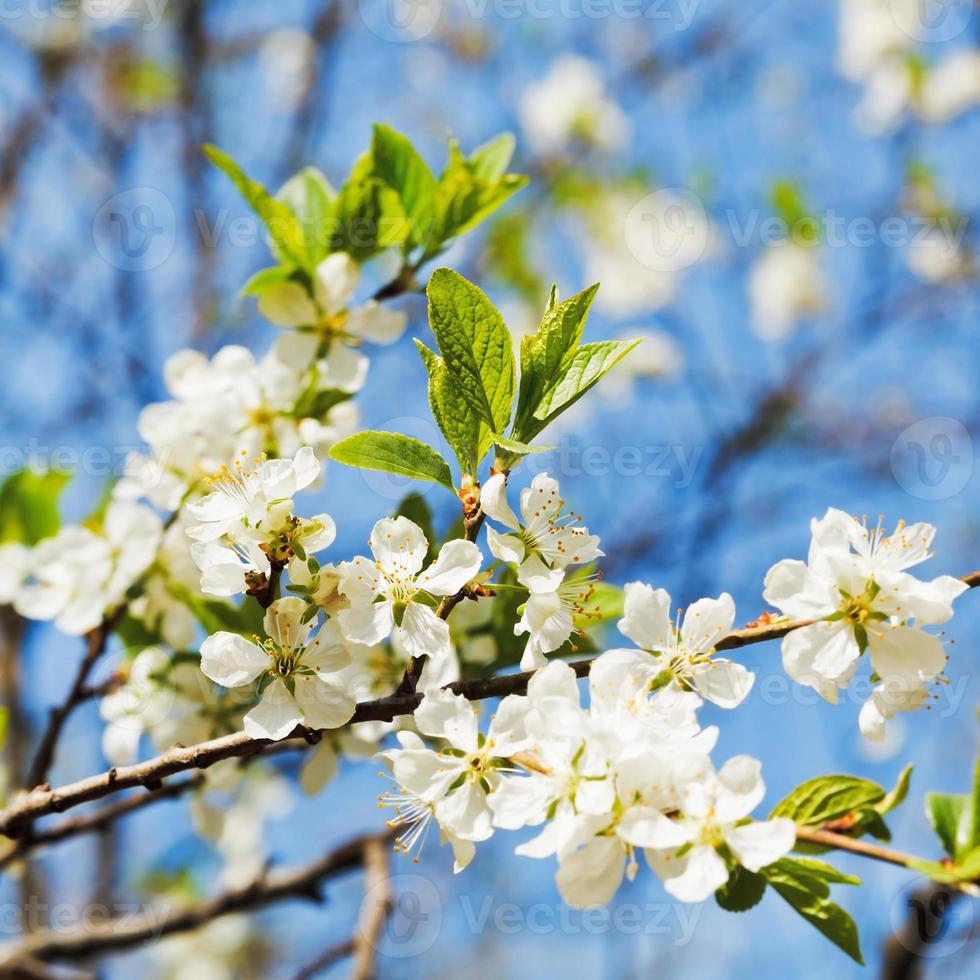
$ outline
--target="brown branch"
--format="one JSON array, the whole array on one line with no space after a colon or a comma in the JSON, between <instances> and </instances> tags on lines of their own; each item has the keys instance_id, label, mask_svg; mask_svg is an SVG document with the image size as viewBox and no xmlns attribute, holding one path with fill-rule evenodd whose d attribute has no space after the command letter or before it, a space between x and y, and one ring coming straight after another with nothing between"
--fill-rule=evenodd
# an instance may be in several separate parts
<instances>
[{"instance_id":1,"label":"brown branch","mask_svg":"<svg viewBox=\"0 0 980 980\"><path fill-rule=\"evenodd\" d=\"M836 832L814 827L798 826L796 832L797 840L818 844L855 853L879 861L903 867L908 867L919 859L909 855Z\"/></svg>"},{"instance_id":2,"label":"brown branch","mask_svg":"<svg viewBox=\"0 0 980 980\"><path fill-rule=\"evenodd\" d=\"M49 710L48 721L25 781L27 787L37 787L44 783L54 759L55 751L65 723L74 709L87 698L87 682L92 669L104 652L112 632L125 610L125 604L103 619L102 623L86 635L86 652L79 666L71 688L65 701Z\"/></svg>"},{"instance_id":3,"label":"brown branch","mask_svg":"<svg viewBox=\"0 0 980 980\"><path fill-rule=\"evenodd\" d=\"M267 739L252 739L242 731L188 747L177 746L154 758L131 766L116 768L55 789L40 786L0 812L0 834L10 837L20 837L33 821L50 813L59 812L131 787L142 786L152 790L160 789L163 779L180 772L206 768L221 760L234 757L247 758L260 754L271 745L282 745ZM524 692L534 671L453 682L446 689L475 701ZM422 694L396 694L392 696L358 703L349 724L366 721L391 721L396 717L413 713L421 702ZM715 645L718 650L735 649L780 638L793 630L810 624L810 620L798 620L731 631ZM320 740L322 733L298 726L285 739L305 739L312 744ZM579 677L587 676L595 658L570 663ZM980 586L980 570L961 578L971 588Z\"/></svg>"},{"instance_id":4,"label":"brown branch","mask_svg":"<svg viewBox=\"0 0 980 980\"><path fill-rule=\"evenodd\" d=\"M364 900L353 940L354 967L352 973L352 980L373 980L376 974L375 955L387 922L393 908L393 898L390 880L386 839L376 838L365 843L363 859L365 872L364 889Z\"/></svg>"},{"instance_id":5,"label":"brown branch","mask_svg":"<svg viewBox=\"0 0 980 980\"><path fill-rule=\"evenodd\" d=\"M311 980L354 952L355 942L352 936L331 946L314 960L300 970L295 976L294 980Z\"/></svg>"},{"instance_id":6,"label":"brown branch","mask_svg":"<svg viewBox=\"0 0 980 980\"><path fill-rule=\"evenodd\" d=\"M123 817L164 799L175 799L202 784L204 780L203 774L195 774L186 779L168 784L155 793L133 795L90 814L65 820L51 828L26 835L0 855L0 870L7 868L33 850L71 838L104 830Z\"/></svg>"},{"instance_id":7,"label":"brown branch","mask_svg":"<svg viewBox=\"0 0 980 980\"><path fill-rule=\"evenodd\" d=\"M177 933L191 931L227 914L252 911L279 901L296 898L317 902L322 901L321 888L324 882L362 865L366 848L373 843L388 840L391 834L367 835L352 840L331 851L312 864L297 869L266 872L249 885L228 890L189 908L170 907L159 909L159 916L147 915L114 919L89 924L78 930L38 933L28 939L0 965L0 975L7 975L4 971L21 962L79 958L107 952L127 949Z\"/></svg>"},{"instance_id":8,"label":"brown branch","mask_svg":"<svg viewBox=\"0 0 980 980\"><path fill-rule=\"evenodd\" d=\"M928 948L931 944L938 942L947 934L943 924L952 906L964 894L946 885L931 883L907 896L907 915L901 928L895 931L884 946L880 976L884 980L909 980L923 976L923 960L930 955Z\"/></svg>"}]
</instances>

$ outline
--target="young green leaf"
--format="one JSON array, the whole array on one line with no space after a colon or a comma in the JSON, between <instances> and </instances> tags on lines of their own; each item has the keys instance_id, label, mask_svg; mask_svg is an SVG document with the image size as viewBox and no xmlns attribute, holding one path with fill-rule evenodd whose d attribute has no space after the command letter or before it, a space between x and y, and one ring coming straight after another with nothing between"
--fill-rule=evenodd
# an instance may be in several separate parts
<instances>
[{"instance_id":1,"label":"young green leaf","mask_svg":"<svg viewBox=\"0 0 980 980\"><path fill-rule=\"evenodd\" d=\"M329 457L348 466L382 471L411 478L438 483L455 493L449 466L435 450L420 441L402 434L367 430L355 434L335 444L329 451Z\"/></svg>"},{"instance_id":2,"label":"young green leaf","mask_svg":"<svg viewBox=\"0 0 980 980\"><path fill-rule=\"evenodd\" d=\"M329 221L336 192L324 174L317 168L308 165L288 180L278 192L276 198L286 204L296 216L302 230L306 256L306 267L312 269L327 255Z\"/></svg>"},{"instance_id":3,"label":"young green leaf","mask_svg":"<svg viewBox=\"0 0 980 980\"><path fill-rule=\"evenodd\" d=\"M457 273L447 268L439 268L432 274L427 289L430 325L436 337L445 364L462 394L494 433L501 434L509 421L514 390L515 371L510 336L500 314L482 291Z\"/></svg>"},{"instance_id":4,"label":"young green leaf","mask_svg":"<svg viewBox=\"0 0 980 980\"><path fill-rule=\"evenodd\" d=\"M260 296L268 289L290 281L294 271L286 266L275 266L259 270L248 279L240 291L242 296Z\"/></svg>"},{"instance_id":5,"label":"young green leaf","mask_svg":"<svg viewBox=\"0 0 980 980\"><path fill-rule=\"evenodd\" d=\"M207 143L204 147L204 154L214 166L226 174L267 229L278 257L286 264L308 268L303 229L297 217L286 203L271 196L264 186L248 177L231 157L213 145Z\"/></svg>"},{"instance_id":6,"label":"young green leaf","mask_svg":"<svg viewBox=\"0 0 980 980\"><path fill-rule=\"evenodd\" d=\"M767 884L766 879L759 873L752 872L739 865L734 867L727 882L715 892L715 900L722 909L732 912L744 912L754 907L762 900Z\"/></svg>"},{"instance_id":7,"label":"young green leaf","mask_svg":"<svg viewBox=\"0 0 980 980\"><path fill-rule=\"evenodd\" d=\"M330 219L329 252L345 251L358 261L363 261L390 246L403 243L409 235L410 223L397 192L377 177L352 177L343 187L335 200Z\"/></svg>"},{"instance_id":8,"label":"young green leaf","mask_svg":"<svg viewBox=\"0 0 980 980\"><path fill-rule=\"evenodd\" d=\"M512 159L516 145L516 140L512 132L504 132L493 138L472 151L468 158L469 169L474 176L480 179L488 181L495 180L503 176Z\"/></svg>"},{"instance_id":9,"label":"young green leaf","mask_svg":"<svg viewBox=\"0 0 980 980\"><path fill-rule=\"evenodd\" d=\"M435 217L436 180L429 168L406 137L387 126L376 125L373 132L372 153L374 174L397 192L410 224L407 244L411 246L423 243L429 239Z\"/></svg>"},{"instance_id":10,"label":"young green leaf","mask_svg":"<svg viewBox=\"0 0 980 980\"><path fill-rule=\"evenodd\" d=\"M812 779L799 786L773 808L770 818L786 817L801 825L817 825L843 816L860 808L874 805L884 798L886 793L883 787L871 781L847 775L829 775Z\"/></svg>"},{"instance_id":11,"label":"young green leaf","mask_svg":"<svg viewBox=\"0 0 980 980\"><path fill-rule=\"evenodd\" d=\"M604 377L624 357L642 341L604 341L582 345L576 351L567 369L558 382L545 393L534 412L533 418L526 423L526 427L520 434L521 441L528 441L576 402Z\"/></svg>"},{"instance_id":12,"label":"young green leaf","mask_svg":"<svg viewBox=\"0 0 980 980\"><path fill-rule=\"evenodd\" d=\"M55 535L61 526L57 500L70 478L69 474L54 471L40 472L26 468L9 475L0 486L0 543L16 542L32 546L42 539Z\"/></svg>"},{"instance_id":13,"label":"young green leaf","mask_svg":"<svg viewBox=\"0 0 980 980\"><path fill-rule=\"evenodd\" d=\"M970 815L967 796L963 794L947 794L928 791L925 795L926 814L949 857L956 859L969 849L970 825Z\"/></svg>"},{"instance_id":14,"label":"young green leaf","mask_svg":"<svg viewBox=\"0 0 980 980\"><path fill-rule=\"evenodd\" d=\"M437 425L455 454L462 472L471 474L475 473L479 462L489 447L489 429L469 402L461 395L459 387L441 358L416 339L416 344L423 358L429 377L428 391L430 407Z\"/></svg>"},{"instance_id":15,"label":"young green leaf","mask_svg":"<svg viewBox=\"0 0 980 980\"><path fill-rule=\"evenodd\" d=\"M859 964L863 964L858 933L855 923L848 913L829 899L829 888L827 880L800 866L800 862L784 858L761 869L761 873L778 894L786 900L798 913Z\"/></svg>"},{"instance_id":16,"label":"young green leaf","mask_svg":"<svg viewBox=\"0 0 980 980\"><path fill-rule=\"evenodd\" d=\"M884 798L875 805L875 809L882 815L889 813L903 803L907 796L913 768L912 764L908 764L902 770L894 788L888 792Z\"/></svg>"},{"instance_id":17,"label":"young green leaf","mask_svg":"<svg viewBox=\"0 0 980 980\"><path fill-rule=\"evenodd\" d=\"M558 383L570 366L580 342L590 307L598 289L597 283L560 304L549 301L549 306L536 333L522 340L520 356L521 372L518 401L515 417L515 432L521 432L533 416L547 390ZM551 300L558 295L553 287Z\"/></svg>"}]
</instances>

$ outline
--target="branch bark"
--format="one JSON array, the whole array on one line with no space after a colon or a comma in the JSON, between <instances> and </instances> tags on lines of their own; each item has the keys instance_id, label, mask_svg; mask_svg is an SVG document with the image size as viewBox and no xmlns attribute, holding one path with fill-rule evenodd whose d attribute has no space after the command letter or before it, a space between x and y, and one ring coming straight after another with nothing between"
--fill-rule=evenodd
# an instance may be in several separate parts
<instances>
[{"instance_id":1,"label":"branch bark","mask_svg":"<svg viewBox=\"0 0 980 980\"><path fill-rule=\"evenodd\" d=\"M362 865L367 848L390 839L390 833L380 835L366 835L352 840L331 851L311 864L297 869L268 872L246 886L226 891L190 908L163 908L158 915L129 916L90 924L78 930L37 933L0 963L0 974L5 975L19 963L65 959L78 959L102 953L126 949L173 934L197 929L224 915L255 910L279 901L295 898L322 902L321 887L326 881Z\"/></svg>"}]
</instances>

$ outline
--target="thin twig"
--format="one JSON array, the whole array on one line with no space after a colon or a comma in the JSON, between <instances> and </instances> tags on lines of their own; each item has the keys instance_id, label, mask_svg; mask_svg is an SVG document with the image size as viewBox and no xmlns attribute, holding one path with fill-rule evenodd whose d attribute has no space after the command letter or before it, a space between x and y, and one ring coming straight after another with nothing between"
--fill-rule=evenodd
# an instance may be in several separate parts
<instances>
[{"instance_id":1,"label":"thin twig","mask_svg":"<svg viewBox=\"0 0 980 980\"><path fill-rule=\"evenodd\" d=\"M18 962L81 958L95 954L127 949L177 933L195 930L224 915L254 910L282 900L294 898L322 902L321 889L323 883L343 873L361 866L368 843L389 840L390 834L359 836L331 851L311 864L297 869L267 872L248 885L228 890L189 908L163 907L153 914L94 922L78 930L37 933L10 954L0 967L0 974Z\"/></svg>"},{"instance_id":2,"label":"thin twig","mask_svg":"<svg viewBox=\"0 0 980 980\"><path fill-rule=\"evenodd\" d=\"M365 871L364 886L364 899L354 938L354 965L351 980L372 980L375 975L375 956L387 922L393 908L393 897L391 887L386 841L380 837L365 843L363 862Z\"/></svg>"},{"instance_id":3,"label":"thin twig","mask_svg":"<svg viewBox=\"0 0 980 980\"><path fill-rule=\"evenodd\" d=\"M22 838L0 855L0 870L3 870L35 849L75 837L104 830L123 817L164 799L175 799L200 786L204 780L203 774L195 774L184 780L167 784L154 794L143 794L133 795L103 808L93 813L65 820L51 828L28 835Z\"/></svg>"}]
</instances>

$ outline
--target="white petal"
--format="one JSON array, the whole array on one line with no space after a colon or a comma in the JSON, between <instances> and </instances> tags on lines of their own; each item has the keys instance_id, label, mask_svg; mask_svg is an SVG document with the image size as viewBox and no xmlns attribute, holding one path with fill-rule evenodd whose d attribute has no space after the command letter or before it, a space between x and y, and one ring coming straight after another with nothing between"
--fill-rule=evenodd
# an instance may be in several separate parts
<instances>
[{"instance_id":1,"label":"white petal","mask_svg":"<svg viewBox=\"0 0 980 980\"><path fill-rule=\"evenodd\" d=\"M487 525L486 530L488 547L492 555L498 560L510 563L519 563L523 560L525 553L524 543L514 534L497 532L492 526Z\"/></svg>"},{"instance_id":2,"label":"white petal","mask_svg":"<svg viewBox=\"0 0 980 980\"><path fill-rule=\"evenodd\" d=\"M894 676L910 683L929 681L939 675L945 667L946 657L942 644L937 637L915 627L875 624L875 628L868 630L868 641L872 665L876 673L885 681Z\"/></svg>"},{"instance_id":3,"label":"white petal","mask_svg":"<svg viewBox=\"0 0 980 980\"><path fill-rule=\"evenodd\" d=\"M645 852L652 869L663 879L666 891L683 902L702 902L728 881L728 871L724 861L711 846L699 845L680 858L651 851Z\"/></svg>"},{"instance_id":4,"label":"white petal","mask_svg":"<svg viewBox=\"0 0 980 980\"><path fill-rule=\"evenodd\" d=\"M407 315L401 311L390 310L374 300L369 300L366 304L351 311L345 325L347 332L354 336L362 338L376 344L387 345L395 342L402 336L407 324Z\"/></svg>"},{"instance_id":5,"label":"white petal","mask_svg":"<svg viewBox=\"0 0 980 980\"><path fill-rule=\"evenodd\" d=\"M465 697L448 691L439 691L426 695L414 716L416 725L422 733L434 738L446 739L455 747L471 753L477 749L478 721L473 707Z\"/></svg>"},{"instance_id":6,"label":"white petal","mask_svg":"<svg viewBox=\"0 0 980 980\"><path fill-rule=\"evenodd\" d=\"M706 652L712 649L721 637L731 630L735 616L735 607L731 595L724 593L716 599L703 598L692 604L685 612L681 629L681 642L689 650Z\"/></svg>"},{"instance_id":7,"label":"white petal","mask_svg":"<svg viewBox=\"0 0 980 980\"><path fill-rule=\"evenodd\" d=\"M688 829L680 822L675 822L653 807L643 806L633 806L625 813L617 825L617 833L628 843L637 847L662 849L677 847L687 842L691 838Z\"/></svg>"},{"instance_id":8,"label":"white petal","mask_svg":"<svg viewBox=\"0 0 980 980\"><path fill-rule=\"evenodd\" d=\"M837 702L837 687L845 687L861 654L852 631L845 622L819 622L790 632L782 641L782 656L784 669L797 682L813 687L828 701Z\"/></svg>"},{"instance_id":9,"label":"white petal","mask_svg":"<svg viewBox=\"0 0 980 980\"><path fill-rule=\"evenodd\" d=\"M588 908L604 905L613 898L622 880L625 861L625 853L622 842L615 836L594 837L584 846L561 858L555 882L564 901L574 908Z\"/></svg>"},{"instance_id":10,"label":"white petal","mask_svg":"<svg viewBox=\"0 0 980 980\"><path fill-rule=\"evenodd\" d=\"M317 267L314 276L317 300L328 314L336 314L348 306L357 287L360 276L359 265L345 252L335 252L323 259Z\"/></svg>"},{"instance_id":11,"label":"white petal","mask_svg":"<svg viewBox=\"0 0 980 980\"><path fill-rule=\"evenodd\" d=\"M337 685L326 681L317 675L296 675L294 679L295 699L302 710L305 722L310 727L318 730L338 728L347 723L353 715L356 705L354 699Z\"/></svg>"},{"instance_id":12,"label":"white petal","mask_svg":"<svg viewBox=\"0 0 980 980\"><path fill-rule=\"evenodd\" d=\"M432 609L413 601L406 608L398 635L405 652L412 657L428 656L435 659L451 656L452 649L448 624L437 616Z\"/></svg>"},{"instance_id":13,"label":"white petal","mask_svg":"<svg viewBox=\"0 0 980 980\"><path fill-rule=\"evenodd\" d=\"M477 783L468 779L464 784L449 794L436 805L436 817L441 827L445 827L454 835L465 840L478 841L488 839L493 834L492 813L487 802L487 795Z\"/></svg>"},{"instance_id":14,"label":"white petal","mask_svg":"<svg viewBox=\"0 0 980 980\"><path fill-rule=\"evenodd\" d=\"M394 626L393 609L389 601L364 605L354 605L338 612L337 617L343 636L349 641L369 646L375 646L390 635Z\"/></svg>"},{"instance_id":15,"label":"white petal","mask_svg":"<svg viewBox=\"0 0 980 980\"><path fill-rule=\"evenodd\" d=\"M525 526L536 520L546 520L554 516L558 513L561 503L560 491L558 482L546 474L537 474L533 480L530 488L523 489L520 496L521 502L520 506Z\"/></svg>"},{"instance_id":16,"label":"white petal","mask_svg":"<svg viewBox=\"0 0 980 980\"><path fill-rule=\"evenodd\" d=\"M260 314L276 326L283 327L295 327L312 324L316 321L316 310L306 289L296 282L283 282L270 287L263 291L258 299L257 307Z\"/></svg>"},{"instance_id":17,"label":"white petal","mask_svg":"<svg viewBox=\"0 0 980 980\"><path fill-rule=\"evenodd\" d=\"M445 543L441 548L436 560L417 580L418 586L433 595L441 596L454 595L476 576L482 564L482 555L478 547L471 542L460 539L455 539Z\"/></svg>"},{"instance_id":18,"label":"white petal","mask_svg":"<svg viewBox=\"0 0 980 980\"><path fill-rule=\"evenodd\" d=\"M747 755L738 755L728 760L718 772L719 787L715 807L718 820L724 823L733 822L749 815L765 796L765 786L761 776L761 761Z\"/></svg>"},{"instance_id":19,"label":"white petal","mask_svg":"<svg viewBox=\"0 0 980 980\"><path fill-rule=\"evenodd\" d=\"M513 777L505 778L487 799L494 816L494 825L500 828L512 830L531 825L537 825L544 821L547 809L551 801L551 784L548 779L533 774L528 777Z\"/></svg>"},{"instance_id":20,"label":"white petal","mask_svg":"<svg viewBox=\"0 0 980 980\"><path fill-rule=\"evenodd\" d=\"M385 571L401 576L413 576L421 570L429 544L422 531L416 524L403 516L395 518L386 518L377 522L372 531L370 541L373 554Z\"/></svg>"},{"instance_id":21,"label":"white petal","mask_svg":"<svg viewBox=\"0 0 980 980\"><path fill-rule=\"evenodd\" d=\"M784 560L771 567L766 575L763 595L766 602L790 617L808 619L819 618L833 612L836 605L836 593L831 584L818 576L802 562L797 560Z\"/></svg>"},{"instance_id":22,"label":"white petal","mask_svg":"<svg viewBox=\"0 0 980 980\"><path fill-rule=\"evenodd\" d=\"M262 699L244 718L244 733L252 738L265 738L277 741L289 734L302 720L299 707L281 679L277 679L264 690Z\"/></svg>"},{"instance_id":23,"label":"white petal","mask_svg":"<svg viewBox=\"0 0 980 980\"><path fill-rule=\"evenodd\" d=\"M787 854L796 842L796 829L793 821L785 818L778 818L769 821L753 822L742 826L730 828L725 832L725 838L741 865L751 871L756 872Z\"/></svg>"},{"instance_id":24,"label":"white petal","mask_svg":"<svg viewBox=\"0 0 980 980\"><path fill-rule=\"evenodd\" d=\"M299 781L301 789L307 796L317 796L338 771L338 757L333 745L329 739L324 738L313 750L301 769Z\"/></svg>"},{"instance_id":25,"label":"white petal","mask_svg":"<svg viewBox=\"0 0 980 980\"><path fill-rule=\"evenodd\" d=\"M490 477L482 486L480 495L481 507L487 516L513 530L517 530L521 524L507 502L506 497L506 488L507 478L506 474L499 473Z\"/></svg>"},{"instance_id":26,"label":"white petal","mask_svg":"<svg viewBox=\"0 0 980 980\"><path fill-rule=\"evenodd\" d=\"M533 555L522 562L518 570L518 581L523 585L533 594L554 594L564 580L565 573L562 568L549 568L537 555Z\"/></svg>"},{"instance_id":27,"label":"white petal","mask_svg":"<svg viewBox=\"0 0 980 980\"><path fill-rule=\"evenodd\" d=\"M663 589L654 590L651 586L640 582L632 582L625 585L624 617L616 624L621 633L631 639L640 647L647 650L667 650L673 646L673 626L671 620L671 600L669 594Z\"/></svg>"},{"instance_id":28,"label":"white petal","mask_svg":"<svg viewBox=\"0 0 980 980\"><path fill-rule=\"evenodd\" d=\"M219 632L207 638L201 646L201 670L208 678L225 687L232 688L251 683L265 671L272 664L269 655L258 646L237 634L226 632Z\"/></svg>"},{"instance_id":29,"label":"white petal","mask_svg":"<svg viewBox=\"0 0 980 980\"><path fill-rule=\"evenodd\" d=\"M743 665L728 661L712 661L708 667L698 672L693 679L697 691L706 699L724 708L731 709L742 703L749 693L756 676Z\"/></svg>"}]
</instances>

